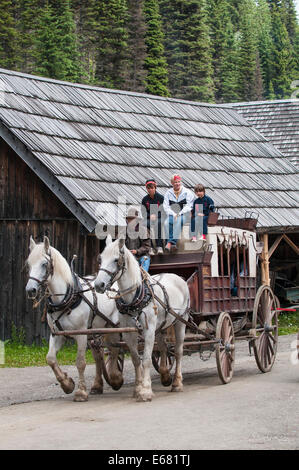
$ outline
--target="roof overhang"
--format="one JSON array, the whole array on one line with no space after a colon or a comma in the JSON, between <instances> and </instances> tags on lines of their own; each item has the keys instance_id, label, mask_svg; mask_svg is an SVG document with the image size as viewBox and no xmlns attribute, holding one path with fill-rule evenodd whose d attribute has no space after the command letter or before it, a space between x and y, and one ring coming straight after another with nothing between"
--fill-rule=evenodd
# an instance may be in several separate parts
<instances>
[{"instance_id":1,"label":"roof overhang","mask_svg":"<svg viewBox=\"0 0 299 470\"><path fill-rule=\"evenodd\" d=\"M83 225L90 233L95 229L96 222L80 205L69 192L55 177L12 132L0 120L0 135L3 139L16 153L38 176L44 183Z\"/></svg>"}]
</instances>

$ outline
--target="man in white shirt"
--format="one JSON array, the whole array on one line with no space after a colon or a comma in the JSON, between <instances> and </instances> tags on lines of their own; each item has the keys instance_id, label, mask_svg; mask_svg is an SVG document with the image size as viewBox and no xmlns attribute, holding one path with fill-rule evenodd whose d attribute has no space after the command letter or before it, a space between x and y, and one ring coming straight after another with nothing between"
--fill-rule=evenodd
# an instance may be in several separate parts
<instances>
[{"instance_id":1,"label":"man in white shirt","mask_svg":"<svg viewBox=\"0 0 299 470\"><path fill-rule=\"evenodd\" d=\"M166 214L165 227L165 231L167 239L167 243L165 247L165 251L169 252L176 249L177 240L180 238L182 227L190 217L194 196L193 192L182 185L182 179L180 175L174 174L171 179L172 188L167 191L164 197L163 207Z\"/></svg>"}]
</instances>

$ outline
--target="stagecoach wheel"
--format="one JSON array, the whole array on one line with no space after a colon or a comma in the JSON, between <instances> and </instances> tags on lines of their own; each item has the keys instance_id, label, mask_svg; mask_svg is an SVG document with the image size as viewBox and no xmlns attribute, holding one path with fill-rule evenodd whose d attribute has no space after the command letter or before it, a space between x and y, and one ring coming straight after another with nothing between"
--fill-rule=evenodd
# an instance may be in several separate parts
<instances>
[{"instance_id":1,"label":"stagecoach wheel","mask_svg":"<svg viewBox=\"0 0 299 470\"><path fill-rule=\"evenodd\" d=\"M254 304L252 322L252 326L256 334L256 339L253 340L253 348L257 365L261 372L265 373L270 371L274 363L277 351L278 339L278 314L277 310L279 306L278 300L269 286L263 285L258 290Z\"/></svg>"},{"instance_id":2,"label":"stagecoach wheel","mask_svg":"<svg viewBox=\"0 0 299 470\"><path fill-rule=\"evenodd\" d=\"M234 369L235 357L235 347L234 330L232 321L230 315L226 312L222 312L219 317L216 327L216 340L218 340L216 347L216 360L218 372L220 378L223 383L226 384L230 382L232 378Z\"/></svg>"},{"instance_id":3,"label":"stagecoach wheel","mask_svg":"<svg viewBox=\"0 0 299 470\"><path fill-rule=\"evenodd\" d=\"M108 385L110 385L113 389L117 390L122 387L122 383L117 387L111 383L111 382L108 371L109 369L109 363L111 359L110 353L105 354L104 348L102 348L101 355L103 374L105 379ZM121 373L122 374L123 373L124 363L124 353L119 351L117 363L118 369Z\"/></svg>"},{"instance_id":4,"label":"stagecoach wheel","mask_svg":"<svg viewBox=\"0 0 299 470\"><path fill-rule=\"evenodd\" d=\"M154 350L152 354L152 362L155 369L159 374L160 363L161 361L161 355L159 350ZM169 351L168 350L167 357L167 367L169 372L170 372L174 364L174 355Z\"/></svg>"}]
</instances>

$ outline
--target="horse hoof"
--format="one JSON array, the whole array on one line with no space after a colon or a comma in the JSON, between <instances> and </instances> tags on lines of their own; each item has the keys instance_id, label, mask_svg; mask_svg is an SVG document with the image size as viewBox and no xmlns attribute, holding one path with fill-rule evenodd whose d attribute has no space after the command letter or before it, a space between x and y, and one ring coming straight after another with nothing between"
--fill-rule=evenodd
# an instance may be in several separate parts
<instances>
[{"instance_id":1,"label":"horse hoof","mask_svg":"<svg viewBox=\"0 0 299 470\"><path fill-rule=\"evenodd\" d=\"M123 380L121 380L121 381L117 383L118 382L116 382L112 384L111 385L112 389L116 391L120 389L121 388L123 384Z\"/></svg>"},{"instance_id":2,"label":"horse hoof","mask_svg":"<svg viewBox=\"0 0 299 470\"><path fill-rule=\"evenodd\" d=\"M161 384L166 387L171 385L172 383L172 378L170 375L169 377L164 379L165 378L161 378Z\"/></svg>"},{"instance_id":3,"label":"horse hoof","mask_svg":"<svg viewBox=\"0 0 299 470\"><path fill-rule=\"evenodd\" d=\"M152 401L152 392L146 392L142 393L139 393L136 397L136 401L139 402L145 402Z\"/></svg>"},{"instance_id":4,"label":"horse hoof","mask_svg":"<svg viewBox=\"0 0 299 470\"><path fill-rule=\"evenodd\" d=\"M88 401L88 395L86 391L82 390L78 390L75 394L74 401L77 402L84 402Z\"/></svg>"},{"instance_id":5,"label":"horse hoof","mask_svg":"<svg viewBox=\"0 0 299 470\"><path fill-rule=\"evenodd\" d=\"M75 385L75 383L72 378L67 378L60 383L61 387L66 394L70 394L74 391Z\"/></svg>"},{"instance_id":6,"label":"horse hoof","mask_svg":"<svg viewBox=\"0 0 299 470\"><path fill-rule=\"evenodd\" d=\"M179 386L172 386L171 392L182 392L183 390L183 386L181 385Z\"/></svg>"},{"instance_id":7,"label":"horse hoof","mask_svg":"<svg viewBox=\"0 0 299 470\"><path fill-rule=\"evenodd\" d=\"M103 388L101 387L92 387L90 391L90 394L93 395L98 395L103 394Z\"/></svg>"}]
</instances>

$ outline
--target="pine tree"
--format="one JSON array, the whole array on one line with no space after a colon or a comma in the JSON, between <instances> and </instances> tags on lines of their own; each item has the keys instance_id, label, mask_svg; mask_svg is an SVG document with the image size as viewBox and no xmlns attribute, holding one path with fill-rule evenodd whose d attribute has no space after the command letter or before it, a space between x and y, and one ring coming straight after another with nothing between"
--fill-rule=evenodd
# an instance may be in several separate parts
<instances>
[{"instance_id":1,"label":"pine tree","mask_svg":"<svg viewBox=\"0 0 299 470\"><path fill-rule=\"evenodd\" d=\"M15 21L14 16L14 6L12 0L0 0L0 66L6 68L14 68L17 60L16 53L17 34Z\"/></svg>"},{"instance_id":2,"label":"pine tree","mask_svg":"<svg viewBox=\"0 0 299 470\"><path fill-rule=\"evenodd\" d=\"M128 62L129 58L128 45L128 32L126 27L128 20L128 12L127 5L125 0L101 0L98 4L98 25L97 46L96 69L95 76L99 85L110 88L123 88L128 72Z\"/></svg>"},{"instance_id":3,"label":"pine tree","mask_svg":"<svg viewBox=\"0 0 299 470\"><path fill-rule=\"evenodd\" d=\"M232 23L230 17L230 6L227 0L210 0L209 5L210 32L212 47L213 67L215 91L216 102L232 102L238 100L238 82L237 78L238 54L237 45Z\"/></svg>"},{"instance_id":4,"label":"pine tree","mask_svg":"<svg viewBox=\"0 0 299 470\"><path fill-rule=\"evenodd\" d=\"M270 92L271 70L271 55L272 39L271 32L272 26L270 9L267 0L259 0L257 6L257 28L258 46L261 68L263 80L264 91L265 97L269 97Z\"/></svg>"},{"instance_id":5,"label":"pine tree","mask_svg":"<svg viewBox=\"0 0 299 470\"><path fill-rule=\"evenodd\" d=\"M164 35L165 55L167 61L168 67L169 89L171 93L171 96L176 97L181 96L182 92L182 88L186 71L185 68L187 63L185 45L183 44L184 40L184 33L183 20L184 16L183 3L181 0L160 0L160 9L162 18Z\"/></svg>"},{"instance_id":6,"label":"pine tree","mask_svg":"<svg viewBox=\"0 0 299 470\"><path fill-rule=\"evenodd\" d=\"M168 2L164 0L162 3L162 8L166 16L164 19L166 39L166 53L170 78L169 85L172 96L186 99L206 101L214 101L214 89L213 78L212 57L207 14L207 6L205 0L194 0L174 1ZM167 15L168 9L170 13L170 19Z\"/></svg>"},{"instance_id":7,"label":"pine tree","mask_svg":"<svg viewBox=\"0 0 299 470\"><path fill-rule=\"evenodd\" d=\"M161 96L169 96L168 85L168 80L167 63L164 54L164 37L162 29L161 18L159 8L158 0L144 0L144 12L146 25L145 42L147 49L147 54L145 60L145 68L147 69L146 86L146 92Z\"/></svg>"},{"instance_id":8,"label":"pine tree","mask_svg":"<svg viewBox=\"0 0 299 470\"><path fill-rule=\"evenodd\" d=\"M18 69L23 72L30 73L34 71L35 64L34 51L34 45L40 17L42 11L41 0L18 0L18 20L17 24L18 38L17 51L18 49Z\"/></svg>"},{"instance_id":9,"label":"pine tree","mask_svg":"<svg viewBox=\"0 0 299 470\"><path fill-rule=\"evenodd\" d=\"M96 57L97 38L98 30L98 22L97 24L98 11L97 0L77 0L72 2L74 15L76 24L76 33L78 40L78 45L82 68L82 81L91 84L95 83Z\"/></svg>"},{"instance_id":10,"label":"pine tree","mask_svg":"<svg viewBox=\"0 0 299 470\"><path fill-rule=\"evenodd\" d=\"M147 50L145 42L146 27L144 13L144 0L128 0L129 18L130 16L129 25L129 35L128 42L130 58L129 61L129 68L128 79L126 85L126 89L141 92L145 92L147 72L145 66L145 61Z\"/></svg>"},{"instance_id":11,"label":"pine tree","mask_svg":"<svg viewBox=\"0 0 299 470\"><path fill-rule=\"evenodd\" d=\"M294 2L294 0L282 0L281 8L282 12L282 20L285 25L289 35L290 41L292 45L294 44L296 36L296 31L298 23L297 19L296 8Z\"/></svg>"},{"instance_id":12,"label":"pine tree","mask_svg":"<svg viewBox=\"0 0 299 470\"><path fill-rule=\"evenodd\" d=\"M290 85L291 85L294 70L293 51L286 27L282 20L280 5L276 4L273 4L271 9L272 19L272 40L271 63L271 79L276 97L280 99L289 97L291 93Z\"/></svg>"},{"instance_id":13,"label":"pine tree","mask_svg":"<svg viewBox=\"0 0 299 470\"><path fill-rule=\"evenodd\" d=\"M258 76L261 72L259 67L258 69L259 59L257 33L256 6L254 0L243 0L240 9L241 18L240 23L240 51L239 74L240 93L241 99L248 101L255 100L259 92L260 77Z\"/></svg>"},{"instance_id":14,"label":"pine tree","mask_svg":"<svg viewBox=\"0 0 299 470\"><path fill-rule=\"evenodd\" d=\"M35 59L35 66L32 72L46 77L57 78L57 70L58 55L57 40L57 25L52 8L47 1L42 10L39 18L37 35L36 35L34 43L35 49L34 53Z\"/></svg>"},{"instance_id":15,"label":"pine tree","mask_svg":"<svg viewBox=\"0 0 299 470\"><path fill-rule=\"evenodd\" d=\"M79 58L79 54L76 34L75 31L75 24L73 15L70 4L70 0L61 0L58 9L56 13L57 17L56 24L56 32L58 52L57 72L57 78L63 80L75 82L79 80L82 74L82 70Z\"/></svg>"}]
</instances>

